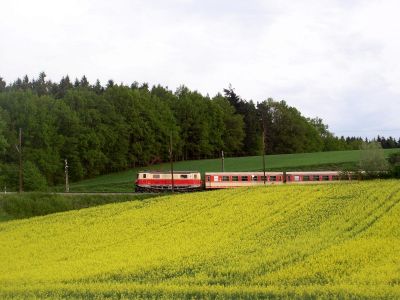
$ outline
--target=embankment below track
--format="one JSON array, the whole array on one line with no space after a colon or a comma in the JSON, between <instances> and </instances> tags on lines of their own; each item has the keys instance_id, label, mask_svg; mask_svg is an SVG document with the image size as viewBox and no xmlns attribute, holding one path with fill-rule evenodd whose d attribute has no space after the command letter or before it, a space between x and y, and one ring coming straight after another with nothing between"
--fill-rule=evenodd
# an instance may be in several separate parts
<instances>
[{"instance_id":1,"label":"embankment below track","mask_svg":"<svg viewBox=\"0 0 400 300\"><path fill-rule=\"evenodd\" d=\"M15 219L27 218L37 216L41 216L59 212L79 209L106 204L137 200L138 201L158 196L155 194L109 194L94 194L74 193L64 194L42 193L9 193L7 194L0 194L0 222Z\"/></svg>"}]
</instances>

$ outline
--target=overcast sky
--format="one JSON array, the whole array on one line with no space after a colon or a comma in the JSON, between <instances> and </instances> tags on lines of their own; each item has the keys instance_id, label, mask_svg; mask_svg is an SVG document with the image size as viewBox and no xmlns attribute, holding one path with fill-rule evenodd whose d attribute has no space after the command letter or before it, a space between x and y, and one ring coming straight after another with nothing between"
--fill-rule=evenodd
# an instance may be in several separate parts
<instances>
[{"instance_id":1,"label":"overcast sky","mask_svg":"<svg viewBox=\"0 0 400 300\"><path fill-rule=\"evenodd\" d=\"M336 135L352 135L372 137L378 135L400 137L400 1L312 0L297 1L181 0L150 1L106 0L59 0L0 0L0 74L8 83L25 74L36 78L40 71L45 71L49 79L57 81L67 74L72 78L86 76L93 84L98 77L104 86L108 79L129 84L134 81L165 85L174 90L182 84L203 94L215 95L231 84L242 98L258 102L271 97L277 100L285 100L288 104L297 108L307 117L320 116Z\"/></svg>"}]
</instances>

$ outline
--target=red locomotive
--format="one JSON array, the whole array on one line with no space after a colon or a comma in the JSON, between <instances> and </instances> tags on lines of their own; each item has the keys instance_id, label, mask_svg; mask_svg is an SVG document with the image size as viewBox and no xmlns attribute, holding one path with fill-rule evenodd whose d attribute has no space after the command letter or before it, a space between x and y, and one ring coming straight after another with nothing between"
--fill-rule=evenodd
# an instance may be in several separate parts
<instances>
[{"instance_id":1,"label":"red locomotive","mask_svg":"<svg viewBox=\"0 0 400 300\"><path fill-rule=\"evenodd\" d=\"M172 176L170 171L139 171L136 182L136 192L153 192L172 191L172 183L174 187L174 191L180 192L184 192L201 190L203 185L202 186L201 174L196 171L175 171L173 175L173 181L171 180Z\"/></svg>"},{"instance_id":2,"label":"red locomotive","mask_svg":"<svg viewBox=\"0 0 400 300\"><path fill-rule=\"evenodd\" d=\"M266 172L264 178L264 172L206 172L204 186L203 185L200 172L196 171L175 171L173 176L174 180L172 182L170 171L139 171L136 183L136 192L151 192L172 191L172 183L174 186L174 191L180 192L197 191L204 189L217 189L226 188L243 187L288 183L320 183L336 181L340 179L339 172L335 171L319 171L297 172ZM349 176L347 179L351 179Z\"/></svg>"}]
</instances>

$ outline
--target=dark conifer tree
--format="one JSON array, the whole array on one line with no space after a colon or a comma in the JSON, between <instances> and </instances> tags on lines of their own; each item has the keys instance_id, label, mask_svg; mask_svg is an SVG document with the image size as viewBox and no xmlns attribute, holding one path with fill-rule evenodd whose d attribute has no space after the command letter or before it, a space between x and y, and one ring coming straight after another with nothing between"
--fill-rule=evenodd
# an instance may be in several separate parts
<instances>
[{"instance_id":1,"label":"dark conifer tree","mask_svg":"<svg viewBox=\"0 0 400 300\"><path fill-rule=\"evenodd\" d=\"M46 82L46 76L45 72L41 72L37 80L33 80L32 83L32 87L35 93L40 96L45 95L47 94L49 90L49 84L50 86L51 82Z\"/></svg>"},{"instance_id":2,"label":"dark conifer tree","mask_svg":"<svg viewBox=\"0 0 400 300\"><path fill-rule=\"evenodd\" d=\"M66 94L68 90L73 88L73 86L68 75L67 75L61 79L59 84L58 85L55 89L55 92L53 93L56 98L63 98Z\"/></svg>"},{"instance_id":3,"label":"dark conifer tree","mask_svg":"<svg viewBox=\"0 0 400 300\"><path fill-rule=\"evenodd\" d=\"M114 87L114 82L111 78L110 80L108 80L106 88L108 89Z\"/></svg>"},{"instance_id":4,"label":"dark conifer tree","mask_svg":"<svg viewBox=\"0 0 400 300\"><path fill-rule=\"evenodd\" d=\"M85 75L83 75L83 77L81 79L80 83L80 87L85 88L89 88L89 83Z\"/></svg>"},{"instance_id":5,"label":"dark conifer tree","mask_svg":"<svg viewBox=\"0 0 400 300\"><path fill-rule=\"evenodd\" d=\"M244 121L245 125L245 136L243 144L242 155L258 155L262 148L261 126L261 122L259 114L253 102L247 102L240 98L235 92L231 85L230 85L228 89L224 89L225 96L233 107L234 107L237 113L243 116Z\"/></svg>"},{"instance_id":6,"label":"dark conifer tree","mask_svg":"<svg viewBox=\"0 0 400 300\"><path fill-rule=\"evenodd\" d=\"M77 78L75 78L74 85L73 84L74 88L79 88L80 86L80 80Z\"/></svg>"},{"instance_id":7,"label":"dark conifer tree","mask_svg":"<svg viewBox=\"0 0 400 300\"><path fill-rule=\"evenodd\" d=\"M224 89L224 94L226 98L235 109L238 113L239 112L242 110L243 101L235 92L232 86L230 84L228 88L229 89Z\"/></svg>"},{"instance_id":8,"label":"dark conifer tree","mask_svg":"<svg viewBox=\"0 0 400 300\"><path fill-rule=\"evenodd\" d=\"M4 78L0 77L0 92L2 92L6 90L6 82L2 79Z\"/></svg>"},{"instance_id":9,"label":"dark conifer tree","mask_svg":"<svg viewBox=\"0 0 400 300\"><path fill-rule=\"evenodd\" d=\"M31 84L29 80L29 77L26 75L25 75L22 81L22 89L25 90L31 89Z\"/></svg>"},{"instance_id":10,"label":"dark conifer tree","mask_svg":"<svg viewBox=\"0 0 400 300\"><path fill-rule=\"evenodd\" d=\"M139 83L136 81L135 81L131 84L130 88L134 90L134 89L138 89L139 87Z\"/></svg>"},{"instance_id":11,"label":"dark conifer tree","mask_svg":"<svg viewBox=\"0 0 400 300\"><path fill-rule=\"evenodd\" d=\"M100 82L98 78L96 81L96 83L93 87L94 92L99 95L104 92L104 88L102 87Z\"/></svg>"},{"instance_id":12,"label":"dark conifer tree","mask_svg":"<svg viewBox=\"0 0 400 300\"><path fill-rule=\"evenodd\" d=\"M14 82L12 87L17 90L21 90L23 89L22 84L22 80L19 78Z\"/></svg>"},{"instance_id":13,"label":"dark conifer tree","mask_svg":"<svg viewBox=\"0 0 400 300\"><path fill-rule=\"evenodd\" d=\"M140 90L148 92L149 91L149 87L148 83L145 82L143 83L142 84L139 88Z\"/></svg>"}]
</instances>

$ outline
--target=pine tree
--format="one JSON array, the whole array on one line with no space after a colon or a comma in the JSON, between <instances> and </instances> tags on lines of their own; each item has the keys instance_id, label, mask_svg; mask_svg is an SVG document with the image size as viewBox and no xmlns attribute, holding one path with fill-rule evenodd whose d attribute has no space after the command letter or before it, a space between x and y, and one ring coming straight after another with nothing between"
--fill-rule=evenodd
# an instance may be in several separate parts
<instances>
[{"instance_id":1,"label":"pine tree","mask_svg":"<svg viewBox=\"0 0 400 300\"><path fill-rule=\"evenodd\" d=\"M80 82L80 87L85 88L89 88L89 83L85 75L84 74Z\"/></svg>"},{"instance_id":2,"label":"pine tree","mask_svg":"<svg viewBox=\"0 0 400 300\"><path fill-rule=\"evenodd\" d=\"M0 77L0 92L2 92L6 90L6 82L2 79L4 78Z\"/></svg>"},{"instance_id":3,"label":"pine tree","mask_svg":"<svg viewBox=\"0 0 400 300\"><path fill-rule=\"evenodd\" d=\"M98 78L96 81L96 83L93 87L94 92L99 95L100 94L104 92L104 88L102 87L100 82Z\"/></svg>"}]
</instances>

